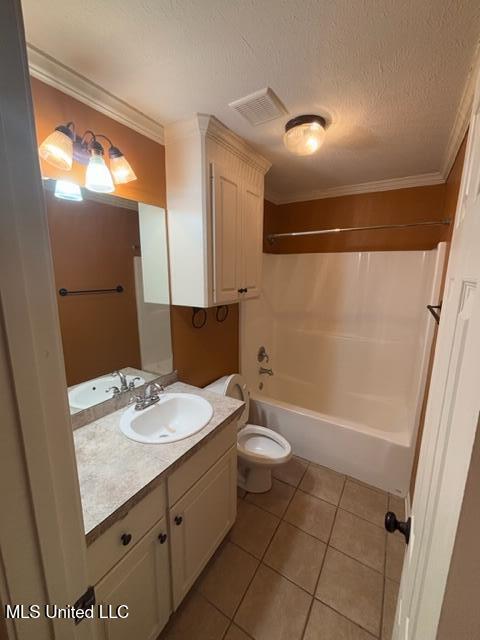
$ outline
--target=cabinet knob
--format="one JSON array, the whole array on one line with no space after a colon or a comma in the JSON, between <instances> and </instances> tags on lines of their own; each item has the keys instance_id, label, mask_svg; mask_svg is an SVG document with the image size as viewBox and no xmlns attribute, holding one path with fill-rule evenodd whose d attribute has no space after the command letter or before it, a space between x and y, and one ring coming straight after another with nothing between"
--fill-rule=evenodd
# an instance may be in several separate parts
<instances>
[{"instance_id":1,"label":"cabinet knob","mask_svg":"<svg viewBox=\"0 0 480 640\"><path fill-rule=\"evenodd\" d=\"M162 533L159 534L158 538L161 544L164 544L166 542L167 538L167 534L162 532Z\"/></svg>"},{"instance_id":2,"label":"cabinet knob","mask_svg":"<svg viewBox=\"0 0 480 640\"><path fill-rule=\"evenodd\" d=\"M121 535L121 541L124 546L126 546L130 543L132 539L132 535L128 533L125 533Z\"/></svg>"},{"instance_id":3,"label":"cabinet knob","mask_svg":"<svg viewBox=\"0 0 480 640\"><path fill-rule=\"evenodd\" d=\"M177 526L181 525L183 521L183 517L178 515L176 517L175 515L174 521Z\"/></svg>"}]
</instances>

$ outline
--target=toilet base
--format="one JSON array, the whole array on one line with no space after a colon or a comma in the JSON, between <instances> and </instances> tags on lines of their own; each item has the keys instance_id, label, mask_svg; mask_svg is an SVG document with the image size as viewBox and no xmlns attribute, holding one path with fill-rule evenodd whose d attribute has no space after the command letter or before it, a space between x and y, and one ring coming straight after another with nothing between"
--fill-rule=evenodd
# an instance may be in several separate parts
<instances>
[{"instance_id":1,"label":"toilet base","mask_svg":"<svg viewBox=\"0 0 480 640\"><path fill-rule=\"evenodd\" d=\"M238 462L238 474L237 483L240 488L251 493L263 493L269 491L272 486L272 477L271 468L267 466L264 466L248 464L239 459Z\"/></svg>"}]
</instances>

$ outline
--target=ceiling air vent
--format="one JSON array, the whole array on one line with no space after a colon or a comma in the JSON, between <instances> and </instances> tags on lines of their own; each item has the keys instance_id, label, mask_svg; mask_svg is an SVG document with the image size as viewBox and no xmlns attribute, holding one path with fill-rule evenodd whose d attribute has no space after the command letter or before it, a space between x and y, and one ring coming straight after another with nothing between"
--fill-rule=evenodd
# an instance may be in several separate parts
<instances>
[{"instance_id":1,"label":"ceiling air vent","mask_svg":"<svg viewBox=\"0 0 480 640\"><path fill-rule=\"evenodd\" d=\"M287 111L280 100L270 88L264 88L247 96L229 103L229 106L236 111L248 121L251 125L255 126L275 119L287 113Z\"/></svg>"}]
</instances>

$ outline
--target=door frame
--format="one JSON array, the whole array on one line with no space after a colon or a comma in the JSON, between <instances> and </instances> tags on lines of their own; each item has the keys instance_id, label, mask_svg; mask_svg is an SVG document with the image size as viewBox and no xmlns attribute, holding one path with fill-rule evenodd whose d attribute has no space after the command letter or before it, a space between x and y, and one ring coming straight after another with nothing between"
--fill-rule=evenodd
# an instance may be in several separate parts
<instances>
[{"instance_id":1,"label":"door frame","mask_svg":"<svg viewBox=\"0 0 480 640\"><path fill-rule=\"evenodd\" d=\"M73 604L88 587L85 537L72 430L66 392L66 383L45 206L39 163L20 0L4 0L0 4L0 211L0 390L2 412L0 461L3 513L9 516L0 518L0 601L21 604L46 603ZM92 638L92 627L88 624L74 625L72 620L47 621L39 620L7 620L7 628L10 638Z\"/></svg>"}]
</instances>

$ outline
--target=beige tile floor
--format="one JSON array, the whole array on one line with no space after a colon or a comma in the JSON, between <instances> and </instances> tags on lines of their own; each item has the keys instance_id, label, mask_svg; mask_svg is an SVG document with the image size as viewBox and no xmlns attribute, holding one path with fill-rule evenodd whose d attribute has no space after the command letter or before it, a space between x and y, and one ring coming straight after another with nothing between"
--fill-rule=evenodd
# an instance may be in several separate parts
<instances>
[{"instance_id":1,"label":"beige tile floor","mask_svg":"<svg viewBox=\"0 0 480 640\"><path fill-rule=\"evenodd\" d=\"M373 640L390 640L405 546L401 535L387 535L383 527L384 514L389 508L404 518L402 500L330 470L294 457L289 463L275 472L272 490L265 494L249 494L239 491L237 520L230 534L207 566L191 591L160 636L161 640Z\"/></svg>"}]
</instances>

